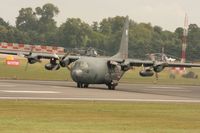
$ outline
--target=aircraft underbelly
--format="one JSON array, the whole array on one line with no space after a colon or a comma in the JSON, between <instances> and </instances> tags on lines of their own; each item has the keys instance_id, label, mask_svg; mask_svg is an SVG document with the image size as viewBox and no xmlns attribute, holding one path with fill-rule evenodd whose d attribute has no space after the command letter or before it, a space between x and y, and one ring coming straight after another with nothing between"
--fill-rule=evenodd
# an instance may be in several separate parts
<instances>
[{"instance_id":1,"label":"aircraft underbelly","mask_svg":"<svg viewBox=\"0 0 200 133\"><path fill-rule=\"evenodd\" d=\"M76 82L78 82L86 84L104 84L105 82L104 74L98 72L92 71L94 72L84 73L79 77L75 76L72 74L71 73L72 79Z\"/></svg>"}]
</instances>

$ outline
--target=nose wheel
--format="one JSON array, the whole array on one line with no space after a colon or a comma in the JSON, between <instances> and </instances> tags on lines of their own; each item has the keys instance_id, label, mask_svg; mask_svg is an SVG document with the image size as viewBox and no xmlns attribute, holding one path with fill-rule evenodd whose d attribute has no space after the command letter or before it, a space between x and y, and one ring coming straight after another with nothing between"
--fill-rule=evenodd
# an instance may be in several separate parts
<instances>
[{"instance_id":1,"label":"nose wheel","mask_svg":"<svg viewBox=\"0 0 200 133\"><path fill-rule=\"evenodd\" d=\"M77 88L88 88L89 86L89 84L77 83Z\"/></svg>"},{"instance_id":2,"label":"nose wheel","mask_svg":"<svg viewBox=\"0 0 200 133\"><path fill-rule=\"evenodd\" d=\"M115 90L115 87L117 86L111 85L107 85L109 90Z\"/></svg>"},{"instance_id":3,"label":"nose wheel","mask_svg":"<svg viewBox=\"0 0 200 133\"><path fill-rule=\"evenodd\" d=\"M111 82L110 84L107 84L109 90L115 90L115 89L118 84L118 83Z\"/></svg>"}]
</instances>

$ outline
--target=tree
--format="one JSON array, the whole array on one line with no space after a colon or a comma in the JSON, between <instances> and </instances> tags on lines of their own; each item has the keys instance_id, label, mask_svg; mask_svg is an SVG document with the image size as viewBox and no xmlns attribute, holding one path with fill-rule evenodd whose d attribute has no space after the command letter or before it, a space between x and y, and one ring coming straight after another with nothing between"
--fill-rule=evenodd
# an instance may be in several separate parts
<instances>
[{"instance_id":1,"label":"tree","mask_svg":"<svg viewBox=\"0 0 200 133\"><path fill-rule=\"evenodd\" d=\"M9 23L4 21L1 17L0 19L0 25L6 27L6 28L10 27Z\"/></svg>"},{"instance_id":2,"label":"tree","mask_svg":"<svg viewBox=\"0 0 200 133\"><path fill-rule=\"evenodd\" d=\"M16 20L16 27L20 30L26 32L30 31L34 31L38 29L38 20L36 16L36 13L31 9L33 8L23 8L19 11L19 15Z\"/></svg>"},{"instance_id":3,"label":"tree","mask_svg":"<svg viewBox=\"0 0 200 133\"><path fill-rule=\"evenodd\" d=\"M98 22L93 22L92 26L91 26L94 32L95 30L96 32L99 31L99 27Z\"/></svg>"},{"instance_id":4,"label":"tree","mask_svg":"<svg viewBox=\"0 0 200 133\"><path fill-rule=\"evenodd\" d=\"M162 32L162 28L159 26L154 26L153 28L154 32L158 33L159 34L163 33Z\"/></svg>"},{"instance_id":5,"label":"tree","mask_svg":"<svg viewBox=\"0 0 200 133\"><path fill-rule=\"evenodd\" d=\"M0 19L0 41L2 42L7 41L7 34L10 27L10 25L1 18Z\"/></svg>"},{"instance_id":6,"label":"tree","mask_svg":"<svg viewBox=\"0 0 200 133\"><path fill-rule=\"evenodd\" d=\"M187 39L188 43L186 52L187 56L186 55L187 59L191 60L195 60L199 58L200 56L200 51L199 53L200 47L200 27L199 29L198 25L194 24L190 24L189 26L188 33L188 37Z\"/></svg>"},{"instance_id":7,"label":"tree","mask_svg":"<svg viewBox=\"0 0 200 133\"><path fill-rule=\"evenodd\" d=\"M67 21L60 26L58 33L59 42L66 47L82 47L87 46L88 42L90 38L88 37L91 35L92 31L89 25L83 22L79 19L73 18L69 19L67 19Z\"/></svg>"},{"instance_id":8,"label":"tree","mask_svg":"<svg viewBox=\"0 0 200 133\"><path fill-rule=\"evenodd\" d=\"M176 27L175 33L179 39L182 39L183 35L183 28L182 27L178 27L177 29Z\"/></svg>"},{"instance_id":9,"label":"tree","mask_svg":"<svg viewBox=\"0 0 200 133\"><path fill-rule=\"evenodd\" d=\"M4 26L0 25L0 42L4 42L7 41L7 37L8 29Z\"/></svg>"},{"instance_id":10,"label":"tree","mask_svg":"<svg viewBox=\"0 0 200 133\"><path fill-rule=\"evenodd\" d=\"M29 7L30 8L23 8L19 11L19 15L16 20L16 27L21 31L26 33L23 34L26 34L31 37L30 38L32 44L38 43L41 44L41 43L46 44L52 43L57 40L55 38L57 30L56 24L56 21L53 19L59 12L58 8L52 4L48 3L41 8L42 7L37 7L34 12L33 9Z\"/></svg>"},{"instance_id":11,"label":"tree","mask_svg":"<svg viewBox=\"0 0 200 133\"><path fill-rule=\"evenodd\" d=\"M40 7L38 7L34 10L36 10L36 13L39 17L39 24L38 22L39 26L39 33L42 33L55 32L57 27L56 26L56 22L53 18L59 13L59 9L54 5L50 3L47 3L49 4L45 4L42 8Z\"/></svg>"}]
</instances>

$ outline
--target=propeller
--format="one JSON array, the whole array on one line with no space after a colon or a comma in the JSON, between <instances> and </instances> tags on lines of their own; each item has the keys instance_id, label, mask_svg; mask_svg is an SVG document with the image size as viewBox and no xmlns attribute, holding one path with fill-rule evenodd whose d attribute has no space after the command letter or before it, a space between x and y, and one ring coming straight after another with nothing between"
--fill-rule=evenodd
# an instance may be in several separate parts
<instances>
[{"instance_id":1,"label":"propeller","mask_svg":"<svg viewBox=\"0 0 200 133\"><path fill-rule=\"evenodd\" d=\"M28 67L28 63L29 65L28 60L25 67L25 71L27 71Z\"/></svg>"},{"instance_id":2,"label":"propeller","mask_svg":"<svg viewBox=\"0 0 200 133\"><path fill-rule=\"evenodd\" d=\"M59 61L59 65L63 67L64 67L64 60L70 53L71 52L66 52L64 56L63 57L59 57L55 52L53 54L55 59ZM70 67L67 65L66 67L70 70Z\"/></svg>"},{"instance_id":3,"label":"propeller","mask_svg":"<svg viewBox=\"0 0 200 133\"><path fill-rule=\"evenodd\" d=\"M155 75L155 81L157 84L157 82L159 78L158 72L154 71ZM156 61L154 61L154 64L156 64Z\"/></svg>"},{"instance_id":4,"label":"propeller","mask_svg":"<svg viewBox=\"0 0 200 133\"><path fill-rule=\"evenodd\" d=\"M157 81L159 78L159 76L157 72L155 72L155 77Z\"/></svg>"},{"instance_id":5,"label":"propeller","mask_svg":"<svg viewBox=\"0 0 200 133\"><path fill-rule=\"evenodd\" d=\"M67 52L62 58L62 60L60 62L61 64L63 59L64 60L69 54L70 56L70 52ZM71 68L70 63L66 66L69 71L71 71Z\"/></svg>"},{"instance_id":6,"label":"propeller","mask_svg":"<svg viewBox=\"0 0 200 133\"><path fill-rule=\"evenodd\" d=\"M62 61L71 53L67 52L63 57L59 58L60 65L63 66L60 64L64 63Z\"/></svg>"},{"instance_id":7,"label":"propeller","mask_svg":"<svg viewBox=\"0 0 200 133\"><path fill-rule=\"evenodd\" d=\"M25 67L25 71L27 71L29 63L29 61L28 61L30 56L32 55L34 47L32 45L30 52L28 53L30 54L23 56L27 58L27 62Z\"/></svg>"},{"instance_id":8,"label":"propeller","mask_svg":"<svg viewBox=\"0 0 200 133\"><path fill-rule=\"evenodd\" d=\"M62 60L70 54L70 52L68 52L61 58Z\"/></svg>"},{"instance_id":9,"label":"propeller","mask_svg":"<svg viewBox=\"0 0 200 133\"><path fill-rule=\"evenodd\" d=\"M66 53L63 57L59 57L55 52L53 54L55 58L59 60L60 61L61 61L70 54L68 53Z\"/></svg>"},{"instance_id":10,"label":"propeller","mask_svg":"<svg viewBox=\"0 0 200 133\"><path fill-rule=\"evenodd\" d=\"M54 52L53 54L56 59L60 60L61 58Z\"/></svg>"}]
</instances>

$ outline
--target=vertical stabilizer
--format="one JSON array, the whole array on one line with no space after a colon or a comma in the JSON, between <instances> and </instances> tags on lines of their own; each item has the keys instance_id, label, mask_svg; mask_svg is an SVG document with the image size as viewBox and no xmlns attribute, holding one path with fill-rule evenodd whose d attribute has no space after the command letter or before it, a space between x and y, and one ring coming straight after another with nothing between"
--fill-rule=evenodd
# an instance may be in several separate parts
<instances>
[{"instance_id":1,"label":"vertical stabilizer","mask_svg":"<svg viewBox=\"0 0 200 133\"><path fill-rule=\"evenodd\" d=\"M116 58L127 59L128 57L128 36L129 22L129 17L127 16L125 20L125 22L122 36L119 50L117 54L112 57Z\"/></svg>"}]
</instances>

